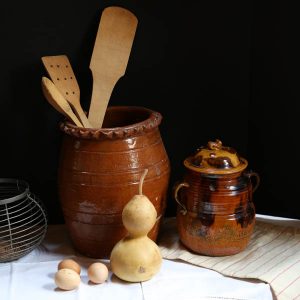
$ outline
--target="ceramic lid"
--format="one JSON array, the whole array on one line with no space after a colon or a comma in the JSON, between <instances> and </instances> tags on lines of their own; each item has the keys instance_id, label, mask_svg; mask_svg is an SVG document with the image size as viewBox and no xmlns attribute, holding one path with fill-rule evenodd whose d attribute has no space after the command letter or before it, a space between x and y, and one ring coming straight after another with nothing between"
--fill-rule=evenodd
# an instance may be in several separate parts
<instances>
[{"instance_id":1,"label":"ceramic lid","mask_svg":"<svg viewBox=\"0 0 300 300\"><path fill-rule=\"evenodd\" d=\"M240 157L237 153L235 149L231 148L232 147L223 146L221 140L216 140L215 142L209 141L207 146L203 146L199 149L198 149L196 154L185 159L184 162L185 167L194 171L206 174L228 174L240 172L244 170L247 167L248 163L245 159Z\"/></svg>"}]
</instances>

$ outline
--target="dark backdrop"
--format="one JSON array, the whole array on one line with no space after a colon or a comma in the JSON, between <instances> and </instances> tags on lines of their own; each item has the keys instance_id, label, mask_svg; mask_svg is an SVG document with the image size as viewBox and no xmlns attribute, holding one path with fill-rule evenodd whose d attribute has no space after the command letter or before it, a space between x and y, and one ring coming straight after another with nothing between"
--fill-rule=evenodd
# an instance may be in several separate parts
<instances>
[{"instance_id":1,"label":"dark backdrop","mask_svg":"<svg viewBox=\"0 0 300 300\"><path fill-rule=\"evenodd\" d=\"M117 83L110 102L111 105L136 105L148 107L161 112L164 118L160 129L172 166L170 190L175 181L181 178L184 170L182 164L183 159L209 140L220 138L225 145L234 147L243 156L247 158L252 169L261 174L261 186L255 194L254 200L258 213L300 218L298 187L299 177L299 106L299 59L297 10L285 1L272 2L272 6L256 1L141 1L95 1L53 0L49 2L29 0L16 2L8 1L1 3L0 29L1 39L0 55L1 59L0 78L0 177L22 178L28 181L33 192L43 200L48 209L51 223L63 222L56 187L58 157L62 136L57 125L62 118L44 99L40 87L41 76L45 75L40 58L46 55L68 54L80 85L83 106L87 111L91 92L91 75L88 67L101 12L105 6L120 5L133 11L140 20L126 75ZM175 204L170 195L168 200L167 215L175 215Z\"/></svg>"}]
</instances>

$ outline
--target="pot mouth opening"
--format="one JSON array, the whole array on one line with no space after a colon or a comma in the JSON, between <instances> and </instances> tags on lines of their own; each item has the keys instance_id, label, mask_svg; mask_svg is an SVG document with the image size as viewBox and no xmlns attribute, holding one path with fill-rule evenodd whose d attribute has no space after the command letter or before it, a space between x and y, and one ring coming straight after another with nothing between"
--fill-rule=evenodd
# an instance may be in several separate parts
<instances>
[{"instance_id":1,"label":"pot mouth opening","mask_svg":"<svg viewBox=\"0 0 300 300\"><path fill-rule=\"evenodd\" d=\"M102 129L111 129L115 128L132 126L132 125L146 121L151 115L151 111L150 110L138 107L110 107L107 111L104 119Z\"/></svg>"},{"instance_id":2,"label":"pot mouth opening","mask_svg":"<svg viewBox=\"0 0 300 300\"><path fill-rule=\"evenodd\" d=\"M60 129L67 134L76 137L90 139L96 139L107 138L111 139L120 138L124 138L145 133L146 132L152 130L160 125L162 117L160 113L144 107L132 106L111 106L107 108L102 128L88 128L78 127L67 120L66 120L60 124Z\"/></svg>"}]
</instances>

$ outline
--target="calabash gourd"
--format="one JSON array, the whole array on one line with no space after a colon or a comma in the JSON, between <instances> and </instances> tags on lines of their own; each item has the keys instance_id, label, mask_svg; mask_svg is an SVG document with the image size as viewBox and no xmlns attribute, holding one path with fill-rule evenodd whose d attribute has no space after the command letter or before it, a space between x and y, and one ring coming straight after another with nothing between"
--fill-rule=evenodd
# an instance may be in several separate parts
<instances>
[{"instance_id":1,"label":"calabash gourd","mask_svg":"<svg viewBox=\"0 0 300 300\"><path fill-rule=\"evenodd\" d=\"M146 169L140 180L139 187L139 194L134 196L125 206L122 213L122 220L123 224L128 231L128 235L117 243L111 252L110 261L112 272L121 279L130 282L139 282L149 280L160 270L162 259L160 251L157 245L147 235L155 224L157 217L157 213L155 207L147 197L141 193L144 179L146 177L148 170Z\"/></svg>"}]
</instances>

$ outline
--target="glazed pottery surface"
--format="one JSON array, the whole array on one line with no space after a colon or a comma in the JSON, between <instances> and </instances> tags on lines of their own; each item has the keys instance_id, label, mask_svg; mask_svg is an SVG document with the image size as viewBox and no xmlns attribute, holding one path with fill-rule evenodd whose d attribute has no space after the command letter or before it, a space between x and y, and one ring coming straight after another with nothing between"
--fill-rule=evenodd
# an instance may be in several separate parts
<instances>
[{"instance_id":1,"label":"glazed pottery surface","mask_svg":"<svg viewBox=\"0 0 300 300\"><path fill-rule=\"evenodd\" d=\"M255 208L252 199L253 192L257 187L259 183L259 176L253 172L249 172L245 170L248 164L246 160L238 156L233 148L223 147L220 141L209 143L207 148L202 147L197 154L186 159L184 163L186 170L183 181L176 184L174 188L175 198L178 203L177 220L178 229L181 241L187 247L197 253L212 256L222 256L235 254L245 249L248 244L254 228L255 220ZM256 187L252 187L251 177L256 177Z\"/></svg>"},{"instance_id":2,"label":"glazed pottery surface","mask_svg":"<svg viewBox=\"0 0 300 300\"><path fill-rule=\"evenodd\" d=\"M95 129L79 128L69 123L62 123L61 128L65 134L63 140L59 170L59 194L65 221L75 248L84 255L96 258L107 258L115 244L125 236L127 232L122 223L122 211L125 205L134 195L138 194L138 187L140 178L146 168L149 170L143 186L143 192L155 206L158 216L158 220L148 236L155 241L157 237L161 220L166 207L166 197L169 179L170 167L169 160L158 127L162 118L159 113L142 107L115 107L108 108L102 129Z\"/></svg>"}]
</instances>

